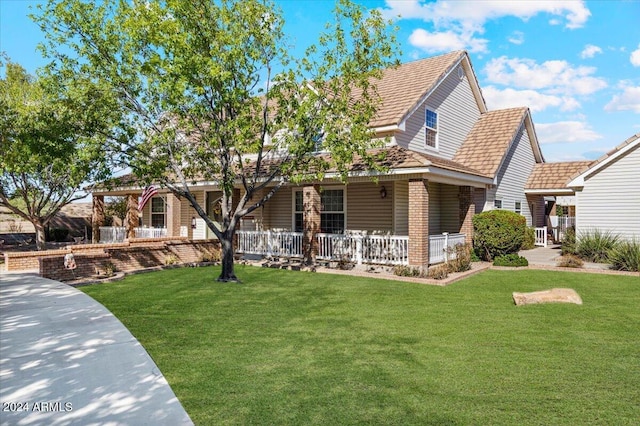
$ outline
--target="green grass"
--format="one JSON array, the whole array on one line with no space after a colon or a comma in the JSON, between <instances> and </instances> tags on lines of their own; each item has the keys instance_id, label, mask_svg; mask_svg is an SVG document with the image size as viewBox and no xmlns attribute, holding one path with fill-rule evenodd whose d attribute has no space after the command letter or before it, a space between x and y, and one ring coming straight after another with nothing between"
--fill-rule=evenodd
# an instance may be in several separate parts
<instances>
[{"instance_id":1,"label":"green grass","mask_svg":"<svg viewBox=\"0 0 640 426\"><path fill-rule=\"evenodd\" d=\"M414 425L637 424L640 417L640 279L633 277L542 271L488 271L444 288L419 284L238 266L236 270L244 285L216 283L218 268L177 269L128 277L121 282L85 287L84 291L108 307L130 329L152 356L194 422L199 425L244 424L308 425L383 424ZM555 287L572 287L583 297L583 306L561 304L515 307L511 297L512 291L532 291Z\"/></svg>"}]
</instances>

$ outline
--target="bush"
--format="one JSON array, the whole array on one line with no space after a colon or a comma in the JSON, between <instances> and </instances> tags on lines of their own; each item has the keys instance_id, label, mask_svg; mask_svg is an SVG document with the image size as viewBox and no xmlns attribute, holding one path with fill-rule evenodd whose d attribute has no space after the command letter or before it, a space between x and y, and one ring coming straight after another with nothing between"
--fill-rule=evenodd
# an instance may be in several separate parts
<instances>
[{"instance_id":1,"label":"bush","mask_svg":"<svg viewBox=\"0 0 640 426\"><path fill-rule=\"evenodd\" d=\"M526 220L523 216L514 212L503 210L491 210L474 216L473 220L474 230L474 240L473 245L478 251L478 255L484 260L491 260L499 256L517 252L523 244L525 238Z\"/></svg>"},{"instance_id":2,"label":"bush","mask_svg":"<svg viewBox=\"0 0 640 426\"><path fill-rule=\"evenodd\" d=\"M471 249L471 245L467 243L468 244L458 244L453 248L450 247L447 249L448 259L452 259L447 262L448 273L463 272L471 269L471 255L472 251Z\"/></svg>"},{"instance_id":3,"label":"bush","mask_svg":"<svg viewBox=\"0 0 640 426\"><path fill-rule=\"evenodd\" d=\"M470 254L471 258L471 262L479 262L483 260L479 257L479 256L476 249L472 249Z\"/></svg>"},{"instance_id":4,"label":"bush","mask_svg":"<svg viewBox=\"0 0 640 426\"><path fill-rule=\"evenodd\" d=\"M518 267L528 266L528 262L526 258L522 257L515 253L505 255L496 257L493 263L494 266Z\"/></svg>"},{"instance_id":5,"label":"bush","mask_svg":"<svg viewBox=\"0 0 640 426\"><path fill-rule=\"evenodd\" d=\"M213 250L203 249L200 254L198 261L200 263L219 262L221 259L220 251L218 250Z\"/></svg>"},{"instance_id":6,"label":"bush","mask_svg":"<svg viewBox=\"0 0 640 426\"><path fill-rule=\"evenodd\" d=\"M438 280L448 278L449 268L447 264L441 264L436 266L429 268L428 273L428 278L434 279Z\"/></svg>"},{"instance_id":7,"label":"bush","mask_svg":"<svg viewBox=\"0 0 640 426\"><path fill-rule=\"evenodd\" d=\"M577 238L576 249L576 254L583 259L591 262L606 263L609 261L609 253L616 245L619 239L618 235L596 229L595 231L581 233Z\"/></svg>"},{"instance_id":8,"label":"bush","mask_svg":"<svg viewBox=\"0 0 640 426\"><path fill-rule=\"evenodd\" d=\"M421 268L414 267L403 265L398 265L393 268L394 275L406 277L415 277L426 278L427 276Z\"/></svg>"},{"instance_id":9,"label":"bush","mask_svg":"<svg viewBox=\"0 0 640 426\"><path fill-rule=\"evenodd\" d=\"M612 269L624 271L640 272L640 241L634 239L631 241L620 241L609 253L609 261L612 265Z\"/></svg>"},{"instance_id":10,"label":"bush","mask_svg":"<svg viewBox=\"0 0 640 426\"><path fill-rule=\"evenodd\" d=\"M535 248L535 241L536 237L535 228L533 227L526 227L525 229L524 240L521 247L520 246L520 250L530 250L534 248Z\"/></svg>"},{"instance_id":11,"label":"bush","mask_svg":"<svg viewBox=\"0 0 640 426\"><path fill-rule=\"evenodd\" d=\"M584 264L583 260L575 255L571 254L564 255L558 260L557 265L559 267L577 268L581 268Z\"/></svg>"},{"instance_id":12,"label":"bush","mask_svg":"<svg viewBox=\"0 0 640 426\"><path fill-rule=\"evenodd\" d=\"M564 255L576 255L576 236L574 227L570 227L565 230L561 244L561 253L564 257Z\"/></svg>"}]
</instances>

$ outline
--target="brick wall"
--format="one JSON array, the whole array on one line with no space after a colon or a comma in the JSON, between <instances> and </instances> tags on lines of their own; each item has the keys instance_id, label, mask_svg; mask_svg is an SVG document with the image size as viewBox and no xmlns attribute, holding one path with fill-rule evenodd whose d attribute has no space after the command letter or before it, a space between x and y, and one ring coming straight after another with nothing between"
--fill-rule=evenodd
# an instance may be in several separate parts
<instances>
[{"instance_id":1,"label":"brick wall","mask_svg":"<svg viewBox=\"0 0 640 426\"><path fill-rule=\"evenodd\" d=\"M93 276L104 272L104 265L111 262L117 271L127 272L152 267L165 265L169 259L179 263L191 263L199 261L204 251L213 252L220 252L220 246L218 240L207 240L191 241L183 239L135 239L129 242L113 244L94 244L71 246L64 249L34 252L5 253L5 262L7 270L34 269L38 268L42 277L65 281ZM76 261L77 268L72 271L64 268L64 255L72 253Z\"/></svg>"},{"instance_id":2,"label":"brick wall","mask_svg":"<svg viewBox=\"0 0 640 426\"><path fill-rule=\"evenodd\" d=\"M465 243L471 244L473 241L473 233L474 229L472 220L475 212L474 196L473 198L474 191L473 187L467 186L461 186L459 189L459 201L460 223L460 231L458 232L465 234Z\"/></svg>"}]
</instances>

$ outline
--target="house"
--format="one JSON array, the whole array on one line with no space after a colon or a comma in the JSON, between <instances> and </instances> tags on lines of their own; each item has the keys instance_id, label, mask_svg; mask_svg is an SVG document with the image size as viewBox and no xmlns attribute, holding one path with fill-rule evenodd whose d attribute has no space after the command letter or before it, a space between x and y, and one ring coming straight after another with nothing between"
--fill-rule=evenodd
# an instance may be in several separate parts
<instances>
[{"instance_id":1,"label":"house","mask_svg":"<svg viewBox=\"0 0 640 426\"><path fill-rule=\"evenodd\" d=\"M576 230L578 234L591 231L596 229L617 234L622 238L640 240L640 133L636 133L611 151L571 177L566 185L575 192Z\"/></svg>"},{"instance_id":2,"label":"house","mask_svg":"<svg viewBox=\"0 0 640 426\"><path fill-rule=\"evenodd\" d=\"M264 206L243 219L238 234L237 250L242 253L302 255L303 236L314 245L313 254L316 259L334 259L346 256L355 261L367 263L406 264L423 267L444 260L445 246L461 242L470 242L473 234L472 217L477 213L492 209L507 209L523 215L529 226L543 227L545 218L544 195L525 191L525 185L536 165L544 163L529 109L525 107L488 111L467 51L455 51L450 53L405 64L385 71L376 86L383 102L371 126L377 137L388 138L385 163L390 171L379 175L376 184L355 160L346 186L330 173L321 181L282 187ZM192 239L206 239L214 237L189 203L161 190L140 212L142 227L129 226L128 236L180 236ZM104 206L104 196L129 195L131 216L137 218L136 203L143 188L126 178L115 188L94 190L94 232L100 229ZM215 220L219 214L219 188L209 182L195 182L190 188L209 216ZM99 239L112 239L116 230L124 238L125 230L103 229Z\"/></svg>"}]
</instances>

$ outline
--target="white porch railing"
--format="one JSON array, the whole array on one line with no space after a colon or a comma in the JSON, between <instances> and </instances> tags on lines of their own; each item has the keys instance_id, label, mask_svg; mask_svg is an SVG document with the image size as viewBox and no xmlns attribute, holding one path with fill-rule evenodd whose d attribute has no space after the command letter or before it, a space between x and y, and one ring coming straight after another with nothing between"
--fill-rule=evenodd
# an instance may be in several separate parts
<instances>
[{"instance_id":1,"label":"white porch railing","mask_svg":"<svg viewBox=\"0 0 640 426\"><path fill-rule=\"evenodd\" d=\"M317 234L318 246L318 250L317 259L335 261L345 260L360 264L377 264L404 265L408 264L408 236L380 235L345 234L333 234L322 233Z\"/></svg>"},{"instance_id":2,"label":"white porch railing","mask_svg":"<svg viewBox=\"0 0 640 426\"><path fill-rule=\"evenodd\" d=\"M450 248L455 248L456 244L465 244L465 234L456 233L452 234L446 233L438 235L429 235L429 263L432 264L441 263L449 260L447 249ZM455 257L455 253L451 254Z\"/></svg>"},{"instance_id":3,"label":"white porch railing","mask_svg":"<svg viewBox=\"0 0 640 426\"><path fill-rule=\"evenodd\" d=\"M546 226L542 227L535 228L535 246L538 246L547 247L547 227Z\"/></svg>"},{"instance_id":4,"label":"white porch railing","mask_svg":"<svg viewBox=\"0 0 640 426\"><path fill-rule=\"evenodd\" d=\"M299 232L258 231L237 231L238 240L236 252L244 254L252 254L272 256L295 257L303 257L303 233Z\"/></svg>"},{"instance_id":5,"label":"white porch railing","mask_svg":"<svg viewBox=\"0 0 640 426\"><path fill-rule=\"evenodd\" d=\"M575 227L575 217L571 216L562 216L560 217L556 217L557 221L557 226L556 224L553 230L554 232L554 237L557 242L563 239L565 233L568 228Z\"/></svg>"},{"instance_id":6,"label":"white porch railing","mask_svg":"<svg viewBox=\"0 0 640 426\"><path fill-rule=\"evenodd\" d=\"M126 237L126 227L100 227L99 230L100 235L99 240L102 243L108 243L123 242ZM161 238L167 236L167 228L152 228L136 227L135 232L136 238Z\"/></svg>"}]
</instances>

